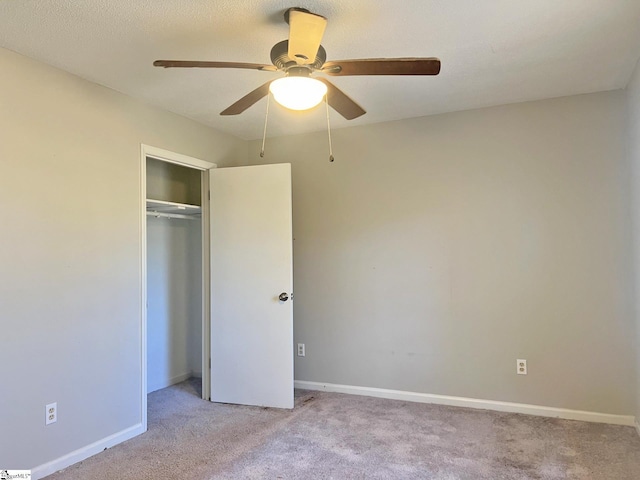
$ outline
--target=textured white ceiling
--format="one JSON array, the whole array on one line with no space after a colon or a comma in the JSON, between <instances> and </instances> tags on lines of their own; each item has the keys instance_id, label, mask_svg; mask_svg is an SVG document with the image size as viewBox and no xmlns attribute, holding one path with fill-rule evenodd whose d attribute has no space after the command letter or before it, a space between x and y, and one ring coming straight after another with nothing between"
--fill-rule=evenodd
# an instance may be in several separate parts
<instances>
[{"instance_id":1,"label":"textured white ceiling","mask_svg":"<svg viewBox=\"0 0 640 480\"><path fill-rule=\"evenodd\" d=\"M0 45L160 107L246 139L261 138L266 104L264 99L237 117L220 117L219 112L250 91L279 74L246 70L161 69L151 66L155 59L213 60L269 63L269 53L273 44L288 37L288 26L283 20L283 11L292 6L304 7L329 19L323 42L330 60L375 57L437 56L442 60L442 71L438 77L332 77L332 81L365 108L368 114L349 122L332 111L331 118L333 128L537 99L621 88L625 86L640 54L640 0L262 0L0 0ZM271 108L268 133L272 136L319 130L326 128L325 111L321 108L297 115L280 107Z\"/></svg>"}]
</instances>

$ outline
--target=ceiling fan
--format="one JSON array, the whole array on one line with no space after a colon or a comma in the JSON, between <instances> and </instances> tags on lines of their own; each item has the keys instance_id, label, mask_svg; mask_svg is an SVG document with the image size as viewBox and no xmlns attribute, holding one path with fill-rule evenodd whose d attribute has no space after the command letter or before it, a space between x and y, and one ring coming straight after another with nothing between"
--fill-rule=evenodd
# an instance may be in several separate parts
<instances>
[{"instance_id":1,"label":"ceiling fan","mask_svg":"<svg viewBox=\"0 0 640 480\"><path fill-rule=\"evenodd\" d=\"M277 102L288 108L296 110L306 110L320 103L325 97L330 106L348 120L354 119L366 113L364 109L327 79L314 75L318 73L335 76L372 75L437 75L440 70L440 61L436 58L390 58L326 61L326 52L321 43L327 22L325 17L313 13L303 8L294 7L287 10L284 15L285 20L289 25L289 38L278 43L271 49L271 60L273 65L235 62L164 60L155 60L154 66L168 68L231 68L250 69L273 72L283 72L285 76L265 83L222 111L220 115L236 115L242 113L271 92Z\"/></svg>"}]
</instances>

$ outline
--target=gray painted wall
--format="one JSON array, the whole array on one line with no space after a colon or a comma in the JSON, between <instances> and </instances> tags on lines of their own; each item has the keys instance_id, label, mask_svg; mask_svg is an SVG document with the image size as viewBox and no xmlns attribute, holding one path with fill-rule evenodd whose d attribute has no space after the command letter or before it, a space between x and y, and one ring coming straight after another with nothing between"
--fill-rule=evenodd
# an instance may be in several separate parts
<instances>
[{"instance_id":1,"label":"gray painted wall","mask_svg":"<svg viewBox=\"0 0 640 480\"><path fill-rule=\"evenodd\" d=\"M140 143L147 144L225 165L246 156L246 143L171 113L152 108L123 95L0 48L0 136L0 204L5 205L0 245L0 331L2 335L2 358L0 372L4 393L0 402L0 465L4 468L33 468L135 425L141 422L140 341L141 282L140 267ZM58 401L58 422L45 428L44 405Z\"/></svg>"},{"instance_id":2,"label":"gray painted wall","mask_svg":"<svg viewBox=\"0 0 640 480\"><path fill-rule=\"evenodd\" d=\"M636 370L637 374L636 383L636 406L635 413L637 421L640 417L640 303L640 296L637 289L640 284L640 64L638 64L627 87L628 127L628 140L629 156L632 172L630 178L633 195L632 208L632 222L634 229L633 253L635 272L635 282L634 287L635 299L636 345L637 357Z\"/></svg>"},{"instance_id":3,"label":"gray painted wall","mask_svg":"<svg viewBox=\"0 0 640 480\"><path fill-rule=\"evenodd\" d=\"M306 343L306 358L296 357L295 379L526 403L616 414L634 414L635 358L630 259L631 239L624 92L618 91L519 104L333 131L335 163L328 163L326 132L269 139L265 159L259 158L260 141L251 142L248 163L292 162L294 220L295 342ZM529 375L516 376L515 358L528 359Z\"/></svg>"}]
</instances>

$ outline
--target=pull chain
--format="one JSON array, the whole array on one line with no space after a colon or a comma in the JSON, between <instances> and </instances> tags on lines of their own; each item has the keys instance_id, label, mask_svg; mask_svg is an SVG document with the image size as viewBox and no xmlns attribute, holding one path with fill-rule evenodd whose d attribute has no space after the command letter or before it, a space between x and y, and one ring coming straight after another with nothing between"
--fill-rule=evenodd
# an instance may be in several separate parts
<instances>
[{"instance_id":1,"label":"pull chain","mask_svg":"<svg viewBox=\"0 0 640 480\"><path fill-rule=\"evenodd\" d=\"M265 119L264 129L263 134L262 145L260 153L260 157L264 157L265 149L266 133L267 129L268 117L269 110L270 94L268 94L267 97L267 105Z\"/></svg>"},{"instance_id":2,"label":"pull chain","mask_svg":"<svg viewBox=\"0 0 640 480\"><path fill-rule=\"evenodd\" d=\"M328 136L329 148L329 155L330 153L329 160L330 162L334 162L334 157L332 151L332 146L331 133L330 126L329 107L327 98L326 94L325 96L326 113L327 119Z\"/></svg>"}]
</instances>

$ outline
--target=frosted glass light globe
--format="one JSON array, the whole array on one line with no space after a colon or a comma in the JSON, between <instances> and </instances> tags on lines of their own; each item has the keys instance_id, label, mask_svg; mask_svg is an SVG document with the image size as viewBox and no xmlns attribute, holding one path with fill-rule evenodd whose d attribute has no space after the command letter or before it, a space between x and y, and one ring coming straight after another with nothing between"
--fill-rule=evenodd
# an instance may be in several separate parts
<instances>
[{"instance_id":1,"label":"frosted glass light globe","mask_svg":"<svg viewBox=\"0 0 640 480\"><path fill-rule=\"evenodd\" d=\"M309 77L289 76L274 80L270 85L269 89L277 102L287 108L294 110L307 110L319 104L324 97L327 91L327 86L319 80Z\"/></svg>"}]
</instances>

